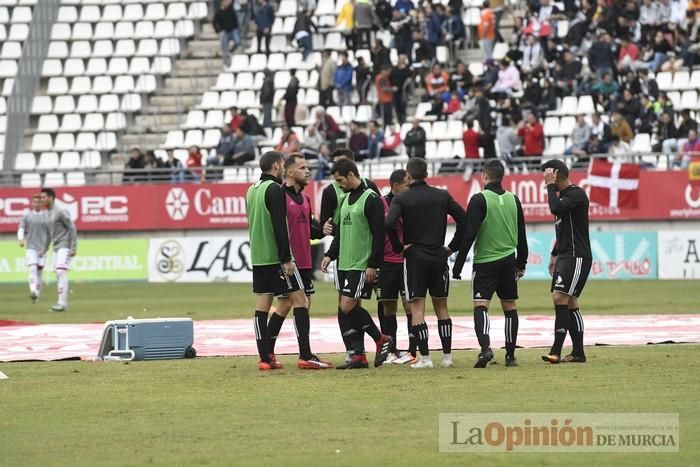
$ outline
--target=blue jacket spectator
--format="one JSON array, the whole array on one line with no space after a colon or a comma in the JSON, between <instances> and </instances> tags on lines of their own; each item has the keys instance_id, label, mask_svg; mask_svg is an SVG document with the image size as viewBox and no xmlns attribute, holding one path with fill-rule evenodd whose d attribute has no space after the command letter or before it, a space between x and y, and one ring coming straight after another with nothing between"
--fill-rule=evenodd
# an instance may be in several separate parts
<instances>
[{"instance_id":1,"label":"blue jacket spectator","mask_svg":"<svg viewBox=\"0 0 700 467\"><path fill-rule=\"evenodd\" d=\"M262 30L267 28L271 29L274 23L275 18L275 14L274 9L269 3L266 2L258 8L255 17L256 24L258 29Z\"/></svg>"},{"instance_id":2,"label":"blue jacket spectator","mask_svg":"<svg viewBox=\"0 0 700 467\"><path fill-rule=\"evenodd\" d=\"M336 88L340 90L347 91L352 91L353 69L352 65L350 63L346 63L338 66L335 71L333 80Z\"/></svg>"},{"instance_id":3,"label":"blue jacket spectator","mask_svg":"<svg viewBox=\"0 0 700 467\"><path fill-rule=\"evenodd\" d=\"M397 0L395 4L394 5L394 9L400 11L402 11L406 16L411 10L415 10L415 6L411 0Z\"/></svg>"},{"instance_id":4,"label":"blue jacket spectator","mask_svg":"<svg viewBox=\"0 0 700 467\"><path fill-rule=\"evenodd\" d=\"M443 18L436 9L430 16L427 22L427 38L428 42L434 46L440 43L442 36L442 28Z\"/></svg>"}]
</instances>

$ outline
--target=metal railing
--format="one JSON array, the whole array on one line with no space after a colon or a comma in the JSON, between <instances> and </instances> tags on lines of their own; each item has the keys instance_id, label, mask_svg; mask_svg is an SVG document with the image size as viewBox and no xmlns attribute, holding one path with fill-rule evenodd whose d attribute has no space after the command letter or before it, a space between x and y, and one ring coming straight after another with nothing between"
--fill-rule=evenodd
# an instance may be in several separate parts
<instances>
[{"instance_id":1,"label":"metal railing","mask_svg":"<svg viewBox=\"0 0 700 467\"><path fill-rule=\"evenodd\" d=\"M573 171L583 172L588 170L588 159L606 159L622 162L640 164L644 170L685 170L681 154L649 153L636 153L625 156L612 156L608 154L591 155L584 160L571 156L517 157L504 162L507 168L507 174L538 172L541 164L545 161L553 159L563 159ZM167 168L152 169L97 169L63 170L3 171L0 175L0 186L20 186L22 175L28 173L44 174L55 172L69 173L79 171L85 175L85 185L111 185L153 183L175 183L172 176L180 171ZM240 166L207 166L190 170L186 168L182 169L186 183L198 183L205 182L242 183L253 182L259 178L261 172L255 160ZM450 158L432 158L426 159L430 176L447 175L466 177L481 170L483 164L492 159L467 159L459 157ZM409 157L399 156L389 158L366 160L358 163L362 175L371 178L387 178L391 171L404 167ZM309 158L308 162L312 173L312 180L318 168L318 160Z\"/></svg>"}]
</instances>

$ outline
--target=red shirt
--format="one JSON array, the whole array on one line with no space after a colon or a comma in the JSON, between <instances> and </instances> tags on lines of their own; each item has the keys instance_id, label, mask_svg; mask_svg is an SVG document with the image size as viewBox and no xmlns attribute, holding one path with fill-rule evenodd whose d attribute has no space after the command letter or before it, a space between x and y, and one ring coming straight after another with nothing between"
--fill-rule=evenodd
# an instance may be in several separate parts
<instances>
[{"instance_id":1,"label":"red shirt","mask_svg":"<svg viewBox=\"0 0 700 467\"><path fill-rule=\"evenodd\" d=\"M446 106L445 113L450 114L451 114L460 110L462 106L462 102L458 99L450 99Z\"/></svg>"},{"instance_id":2,"label":"red shirt","mask_svg":"<svg viewBox=\"0 0 700 467\"><path fill-rule=\"evenodd\" d=\"M543 128L539 122L537 122L530 128L524 126L518 130L518 135L523 141L523 151L525 156L540 156L544 153L545 142Z\"/></svg>"},{"instance_id":3,"label":"red shirt","mask_svg":"<svg viewBox=\"0 0 700 467\"><path fill-rule=\"evenodd\" d=\"M479 133L472 128L466 130L463 134L463 141L465 152L465 158L470 158L479 159Z\"/></svg>"},{"instance_id":4,"label":"red shirt","mask_svg":"<svg viewBox=\"0 0 700 467\"><path fill-rule=\"evenodd\" d=\"M393 101L393 92L391 83L389 78L380 73L375 79L375 84L378 100L379 103L383 104L392 103Z\"/></svg>"},{"instance_id":5,"label":"red shirt","mask_svg":"<svg viewBox=\"0 0 700 467\"><path fill-rule=\"evenodd\" d=\"M243 116L239 114L236 114L232 119L230 123L231 128L233 133L234 131L240 127L244 120Z\"/></svg>"}]
</instances>

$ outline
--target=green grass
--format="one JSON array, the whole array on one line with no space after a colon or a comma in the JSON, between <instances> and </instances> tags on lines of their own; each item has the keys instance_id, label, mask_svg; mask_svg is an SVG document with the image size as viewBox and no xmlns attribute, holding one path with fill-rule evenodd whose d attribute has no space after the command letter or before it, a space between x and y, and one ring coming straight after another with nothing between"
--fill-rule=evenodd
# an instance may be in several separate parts
<instances>
[{"instance_id":1,"label":"green grass","mask_svg":"<svg viewBox=\"0 0 700 467\"><path fill-rule=\"evenodd\" d=\"M70 309L69 313L49 313L47 309L55 299L55 288L47 287L39 304L31 306L26 285L1 285L0 319L46 323L72 323L101 322L133 316L137 318L160 317L191 317L195 319L224 319L247 318L251 316L254 298L249 284L162 284L128 283L92 284L71 284ZM589 281L581 300L582 309L585 314L659 314L700 312L697 296L688 291L698 285L690 281ZM522 281L520 287L519 312L526 314L552 314L548 281ZM317 282L317 294L313 297L312 316L331 316L336 314L336 295L330 284ZM450 310L454 315L471 314L470 281L455 282L451 283ZM375 310L375 303L370 303L369 310Z\"/></svg>"},{"instance_id":2,"label":"green grass","mask_svg":"<svg viewBox=\"0 0 700 467\"><path fill-rule=\"evenodd\" d=\"M5 364L0 367L10 378L0 382L0 466L190 465L368 465L571 465L594 466L696 465L700 455L700 407L697 396L700 382L700 346L661 346L588 349L589 362L584 365L547 365L538 360L539 350L520 351L518 369L494 365L483 371L470 368L476 353L463 351L455 353L457 368L419 371L400 366L351 372L304 372L294 369L292 357L281 359L290 369L267 373L257 372L254 358L220 358L123 364L82 362ZM557 454L551 453L507 454L439 454L436 425L440 412L679 412L681 423L680 453L669 454Z\"/></svg>"}]
</instances>

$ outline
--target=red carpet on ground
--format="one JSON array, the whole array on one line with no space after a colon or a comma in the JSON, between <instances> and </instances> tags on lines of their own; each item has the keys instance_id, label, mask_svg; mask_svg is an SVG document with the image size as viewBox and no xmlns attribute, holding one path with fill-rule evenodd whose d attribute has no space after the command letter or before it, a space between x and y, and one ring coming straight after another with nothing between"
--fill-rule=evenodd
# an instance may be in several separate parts
<instances>
[{"instance_id":1,"label":"red carpet on ground","mask_svg":"<svg viewBox=\"0 0 700 467\"><path fill-rule=\"evenodd\" d=\"M99 324L20 325L0 326L0 361L57 360L78 358L91 359L96 356L104 326ZM668 342L700 343L700 315L646 315L600 316L585 316L585 345L639 345ZM201 321L195 322L194 329L195 346L198 356L228 356L257 355L252 320ZM553 316L520 316L518 345L524 347L549 347L553 332ZM315 353L332 353L344 351L335 318L319 318L311 320L311 338L312 348ZM472 317L455 317L453 321L453 349L473 349L476 345ZM278 339L276 349L278 354L295 354L298 350L292 320L287 320ZM491 319L491 340L494 348L504 345L503 317L496 315ZM434 317L428 317L431 348L440 349L440 342ZM398 348L407 348L407 336L404 319L399 318ZM367 350L374 350L374 344L367 338Z\"/></svg>"}]
</instances>

